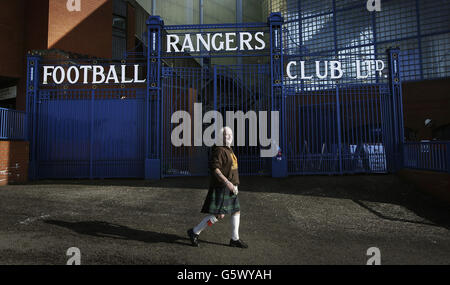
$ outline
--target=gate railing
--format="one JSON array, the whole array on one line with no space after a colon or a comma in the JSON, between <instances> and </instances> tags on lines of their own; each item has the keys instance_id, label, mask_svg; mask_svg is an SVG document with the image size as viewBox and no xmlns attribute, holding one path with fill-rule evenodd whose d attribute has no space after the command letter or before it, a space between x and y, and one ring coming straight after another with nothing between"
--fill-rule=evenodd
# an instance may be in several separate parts
<instances>
[{"instance_id":1,"label":"gate railing","mask_svg":"<svg viewBox=\"0 0 450 285\"><path fill-rule=\"evenodd\" d=\"M387 139L390 135L389 129L391 113L389 109L390 94L385 83L363 85L354 84L341 84L329 89L321 90L297 92L287 91L284 106L285 113L283 118L286 136L288 140L285 152L288 162L288 174L332 174L355 173L384 173L389 171L386 160L394 155L389 146Z\"/></svg>"},{"instance_id":2,"label":"gate railing","mask_svg":"<svg viewBox=\"0 0 450 285\"><path fill-rule=\"evenodd\" d=\"M26 112L23 111L4 108L0 108L0 139L21 140L26 140L27 138Z\"/></svg>"},{"instance_id":3,"label":"gate railing","mask_svg":"<svg viewBox=\"0 0 450 285\"><path fill-rule=\"evenodd\" d=\"M431 141L427 142L423 141L424 142L405 142L403 146L404 154L404 162L403 164L404 168L408 168L413 169L434 171L443 172L450 172L450 141Z\"/></svg>"},{"instance_id":4,"label":"gate railing","mask_svg":"<svg viewBox=\"0 0 450 285\"><path fill-rule=\"evenodd\" d=\"M109 136L120 124L125 132L130 133L129 124L115 122L121 119L119 111L136 114L135 129L139 130L139 135L130 135L139 145L139 160L143 162L139 175L149 179L158 179L165 174L177 174L186 175L187 164L195 162L195 158L205 159L204 153L191 153L183 157L164 144L168 141L168 120L164 121L165 112L170 115L179 109L185 110L191 108L197 101L207 103L206 99L213 99L214 103L205 105L221 112L241 106L258 105L257 110L280 111L280 155L270 161L255 167L260 161L254 148L237 154L248 161L245 173L250 174L269 173L271 168L272 176L281 177L290 174L337 174L361 172L393 172L403 167L405 155L403 145L403 122L402 99L398 50L394 49L387 53L390 74L375 76L373 81L356 80L351 76L332 83L322 80L314 84L308 81L297 82L293 94L286 94L286 88L290 83L284 74L284 63L282 29L283 20L279 14L272 14L267 23L234 25L211 25L165 26L161 18L153 16L148 19L148 44L146 64L147 74L146 87L139 88L139 108L116 96L112 107L97 106L96 94L103 92L94 85L85 108L79 107L89 118L89 128L79 128L86 133L90 144L88 160L87 177L99 177L94 170L100 152L95 151L97 129L108 130L106 136L98 138L99 142L111 141ZM268 66L252 70L247 66L245 70L238 68L205 65L209 71L198 68L198 77L193 77L192 69L186 69L182 72L174 73L179 67L163 67L162 60L173 56L164 52L163 30L172 30L176 33L186 34L184 30L194 29L195 32L221 28L245 30L252 28L264 29L269 35L269 46L257 54L210 51L209 57L250 56L266 56ZM54 132L53 120L45 120L44 113L53 114L55 110L61 111L60 117L72 115L64 110L73 111L70 94L80 92L77 88L54 87L57 97L43 98L50 95L49 90L44 90L39 82L42 59L38 54L30 54L28 58L27 81L28 134L30 138L30 177L39 177L37 169L41 169L40 161L44 154L52 155L52 149L43 152L38 146L49 146L46 140L53 138L60 140L63 134L66 141L73 143L69 135L79 137L78 130L65 135L66 127L60 123L61 131ZM120 147L113 147L105 152L113 160L126 152L121 141ZM353 57L349 56L342 60L349 70L354 70ZM125 86L117 87L110 93L117 95L126 90ZM200 51L188 57L205 57L204 51ZM100 123L107 120L112 123L105 128ZM112 176L109 170L99 176ZM254 92L252 88L258 87L263 92ZM100 115L112 116L102 121ZM74 161L70 159L63 162L69 165ZM59 171L60 167L55 164L52 169ZM387 58L384 54L372 58ZM229 100L241 100L239 105ZM203 82L212 76L215 80ZM173 164L166 164L167 158ZM123 171L115 171L119 176ZM178 148L179 152L188 150ZM177 54L174 58L183 58ZM81 117L78 111L75 116ZM206 173L200 169L199 173Z\"/></svg>"}]
</instances>

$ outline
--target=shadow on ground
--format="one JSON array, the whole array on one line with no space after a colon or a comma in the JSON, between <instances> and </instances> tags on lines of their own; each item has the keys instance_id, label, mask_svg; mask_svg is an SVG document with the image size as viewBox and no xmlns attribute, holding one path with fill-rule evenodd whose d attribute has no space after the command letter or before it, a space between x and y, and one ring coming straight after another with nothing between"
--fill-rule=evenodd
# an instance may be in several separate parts
<instances>
[{"instance_id":1,"label":"shadow on ground","mask_svg":"<svg viewBox=\"0 0 450 285\"><path fill-rule=\"evenodd\" d=\"M261 176L245 176L241 178L240 192L267 193L274 193L344 199L349 199L383 219L444 227L450 230L450 204L443 202L421 192L414 187L393 174L383 174L365 175L317 176L291 176L284 178L276 178ZM28 183L34 185L49 185L53 184L72 185L113 186L136 187L162 188L169 190L184 188L206 190L208 186L209 177L178 177L176 178L165 178L161 180L115 179L73 180L45 180ZM430 222L421 222L402 219L382 212L378 209L372 208L370 202L391 204L404 207L418 216Z\"/></svg>"},{"instance_id":2,"label":"shadow on ground","mask_svg":"<svg viewBox=\"0 0 450 285\"><path fill-rule=\"evenodd\" d=\"M171 234L140 230L117 224L101 221L92 221L72 222L57 220L44 220L45 223L61 227L66 228L80 234L96 237L117 239L124 240L138 241L148 243L165 243L178 244L186 246L192 246L188 238ZM227 246L227 244L216 243L202 240L202 243L224 246Z\"/></svg>"}]
</instances>

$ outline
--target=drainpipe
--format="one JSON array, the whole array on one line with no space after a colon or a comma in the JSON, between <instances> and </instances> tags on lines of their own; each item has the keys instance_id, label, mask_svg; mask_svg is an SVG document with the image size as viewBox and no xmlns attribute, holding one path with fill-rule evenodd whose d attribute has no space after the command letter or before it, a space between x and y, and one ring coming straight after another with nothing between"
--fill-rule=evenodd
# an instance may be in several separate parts
<instances>
[{"instance_id":1,"label":"drainpipe","mask_svg":"<svg viewBox=\"0 0 450 285\"><path fill-rule=\"evenodd\" d=\"M151 7L152 15L156 15L156 0L152 0L151 5Z\"/></svg>"}]
</instances>

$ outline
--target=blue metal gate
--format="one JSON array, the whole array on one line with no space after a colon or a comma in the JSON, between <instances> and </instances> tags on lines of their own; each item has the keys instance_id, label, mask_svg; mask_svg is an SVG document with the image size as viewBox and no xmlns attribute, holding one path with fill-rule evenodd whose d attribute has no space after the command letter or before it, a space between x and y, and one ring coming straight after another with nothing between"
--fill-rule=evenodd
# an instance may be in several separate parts
<instances>
[{"instance_id":1,"label":"blue metal gate","mask_svg":"<svg viewBox=\"0 0 450 285\"><path fill-rule=\"evenodd\" d=\"M348 75L334 81L323 79L313 79L308 82L301 81L294 86L286 89L283 104L283 124L287 140L285 145L288 164L288 174L333 174L356 173L384 173L398 170L401 166L401 160L403 137L403 121L401 85L399 75L398 50L390 50L385 54L363 54L358 56L369 58L383 58L389 62L389 72L382 75L377 74L371 77L358 79ZM350 67L355 64L347 58L340 59L342 66ZM317 56L314 60L321 60L322 56Z\"/></svg>"},{"instance_id":2,"label":"blue metal gate","mask_svg":"<svg viewBox=\"0 0 450 285\"><path fill-rule=\"evenodd\" d=\"M380 173L387 172L386 157L386 140L385 123L389 116L389 112L386 108L389 101L389 91L386 84L376 84L364 86L352 84L339 84L326 90L308 91L288 94L285 99L285 120L287 135L290 139L287 144L288 164L288 174L331 174L364 172L365 173Z\"/></svg>"},{"instance_id":3,"label":"blue metal gate","mask_svg":"<svg viewBox=\"0 0 450 285\"><path fill-rule=\"evenodd\" d=\"M195 103L202 103L202 115L211 110L219 111L226 122L226 111L264 111L281 110L283 89L282 16L278 13L273 13L268 19L267 23L226 24L165 26L162 20L156 16L148 20L148 31L149 45L148 56L150 96L157 98L157 109L161 111L161 116L155 118L156 125L162 128L149 135L151 142L161 146L151 149L151 158L147 161L149 170L160 171L162 177L169 176L208 175L207 162L210 148L204 146L188 146L174 147L171 142L171 133L176 126L171 123L171 116L176 111L186 111L192 116ZM168 35L175 35L182 38L189 34L204 33L242 32L253 33L264 31L268 35L266 48L252 52L208 51L200 50L189 53L173 54L163 51L167 44L162 37L162 30ZM272 158L260 158L260 147L247 145L234 147L238 157L239 170L242 175L270 175L272 170ZM237 64L223 65L205 63L204 58L210 60L216 58L228 59L237 58ZM202 67L182 67L185 59L195 59L201 62ZM172 60L176 67L163 66L162 60ZM258 63L249 59L259 57L264 63ZM200 134L208 126L203 125ZM193 132L191 145L193 144L195 134ZM281 133L279 138L284 141Z\"/></svg>"},{"instance_id":4,"label":"blue metal gate","mask_svg":"<svg viewBox=\"0 0 450 285\"><path fill-rule=\"evenodd\" d=\"M245 114L249 111L271 111L270 98L270 74L268 65L255 64L257 65L239 65L215 66L211 68L183 67L164 67L162 73L162 96L163 100L162 123L162 176L199 175L208 175L208 170L207 166L210 148L205 146L194 146L194 125L192 121L191 146L174 147L171 141L171 134L175 126L171 121L172 114L177 111L186 111L193 120L198 119L194 115L194 104L202 104L202 118L205 113L212 110L218 111L226 122L226 111L241 111ZM261 175L270 173L269 160L260 158L260 149L256 146L234 146L238 159L239 167L241 175ZM202 134L206 126L202 124L200 134ZM248 121L244 131L249 132ZM236 129L237 125L232 127Z\"/></svg>"},{"instance_id":5,"label":"blue metal gate","mask_svg":"<svg viewBox=\"0 0 450 285\"><path fill-rule=\"evenodd\" d=\"M53 83L45 84L37 81L36 88L29 89L28 107L30 115L31 137L30 177L38 179L49 178L95 178L118 177L144 177L145 107L146 92L144 87L125 88L121 86L94 85L90 84L81 85L61 86ZM68 60L56 59L51 53L43 57L30 57L28 62L35 62L30 66L36 66L37 71L45 65L60 66L66 69L69 65L80 64L87 65L91 64L106 65L111 63L83 59L70 62Z\"/></svg>"},{"instance_id":6,"label":"blue metal gate","mask_svg":"<svg viewBox=\"0 0 450 285\"><path fill-rule=\"evenodd\" d=\"M94 59L52 59L34 54L28 56L27 108L30 144L30 178L95 178L118 177L157 178L171 176L208 175L207 162L210 149L205 146L172 146L171 133L175 126L170 120L175 111L185 111L193 117L194 104L202 103L202 115L211 110L219 111L226 121L226 111L280 111L280 155L276 158L260 158L260 146L234 146L239 162L239 172L244 175L328 174L390 172L399 169L402 160L403 120L398 50L392 50L383 55L364 55L370 58L383 58L388 66L389 73L366 80L345 77L337 81L324 80L291 82L286 78L284 61L290 60L283 55L283 20L279 14L273 12L266 23L174 26L166 26L158 16L151 16L148 21L148 45L142 63L135 59L125 59L118 63L127 65L138 64L146 69L146 83L139 85L69 85L42 84L40 71L43 65L59 65L66 69L73 65L111 64ZM266 32L266 49L249 52L212 51L172 54L164 52L163 33L182 35L207 31ZM212 65L203 59L217 58L237 58L234 65ZM198 61L197 67L182 66L185 59ZM192 145L198 133L191 133ZM201 135L207 126L201 125ZM352 69L351 63L345 62L346 66ZM253 56L261 61L251 60Z\"/></svg>"},{"instance_id":7,"label":"blue metal gate","mask_svg":"<svg viewBox=\"0 0 450 285\"><path fill-rule=\"evenodd\" d=\"M118 90L110 89L81 89L68 91L58 90L40 90L38 105L39 120L37 124L36 153L36 175L40 178L77 178L132 177L143 177L143 144L144 132L143 123L145 90L141 89Z\"/></svg>"}]
</instances>

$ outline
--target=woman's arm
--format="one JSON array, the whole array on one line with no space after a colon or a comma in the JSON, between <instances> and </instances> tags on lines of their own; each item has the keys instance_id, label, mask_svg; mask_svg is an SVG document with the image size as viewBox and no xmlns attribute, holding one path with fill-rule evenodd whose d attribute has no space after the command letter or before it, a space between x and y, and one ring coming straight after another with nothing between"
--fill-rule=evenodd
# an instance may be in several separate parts
<instances>
[{"instance_id":1,"label":"woman's arm","mask_svg":"<svg viewBox=\"0 0 450 285\"><path fill-rule=\"evenodd\" d=\"M222 173L219 168L215 168L214 170L214 174L218 180L222 181L230 191L234 193L234 186Z\"/></svg>"}]
</instances>

